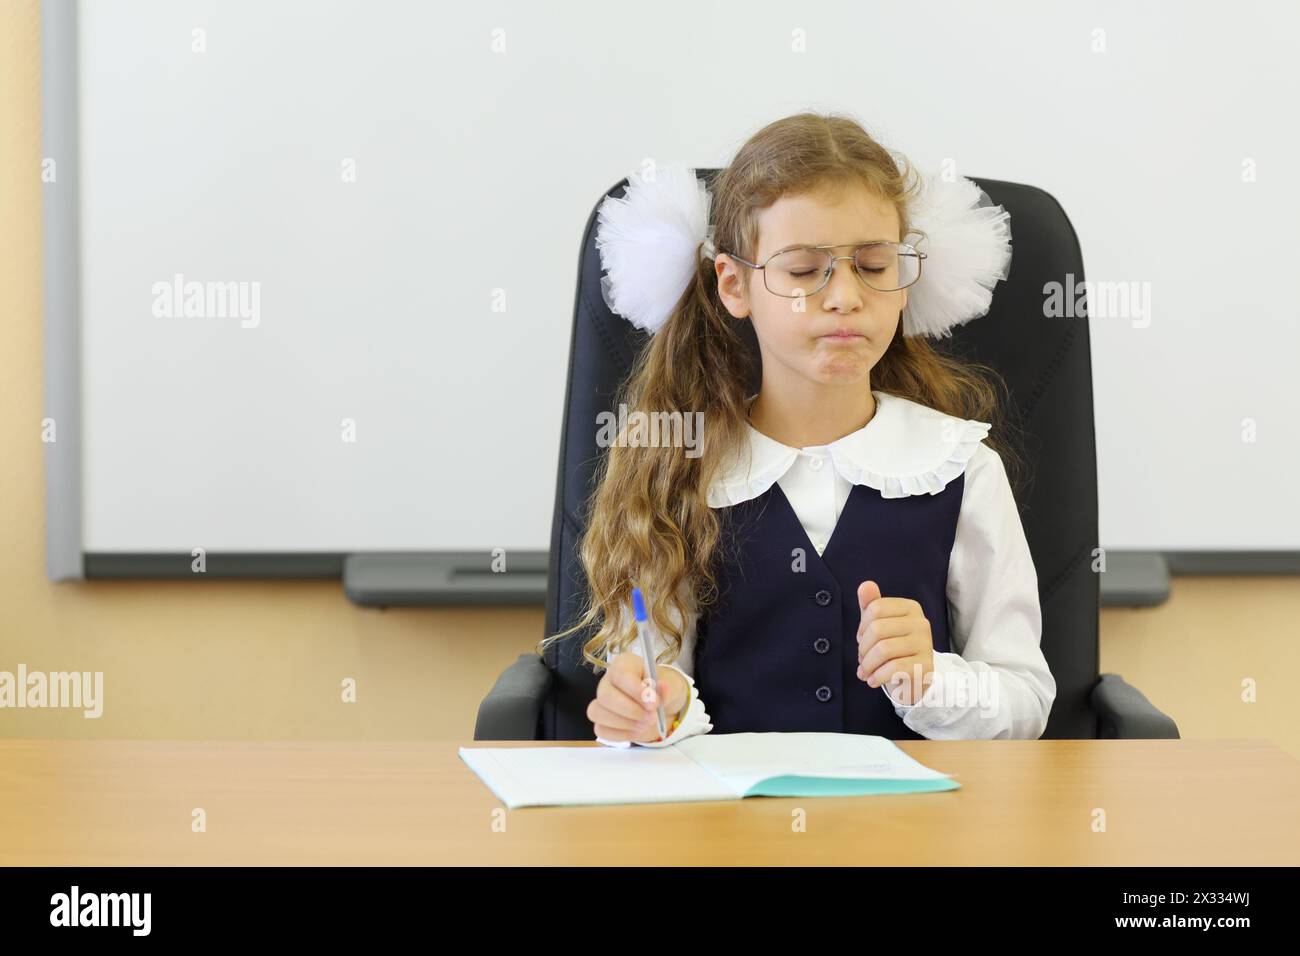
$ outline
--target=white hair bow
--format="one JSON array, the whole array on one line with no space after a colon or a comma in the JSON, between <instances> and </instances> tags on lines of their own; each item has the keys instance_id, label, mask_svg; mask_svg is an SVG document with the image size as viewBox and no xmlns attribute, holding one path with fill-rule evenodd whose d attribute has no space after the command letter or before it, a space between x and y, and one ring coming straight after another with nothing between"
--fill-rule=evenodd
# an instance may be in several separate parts
<instances>
[{"instance_id":1,"label":"white hair bow","mask_svg":"<svg viewBox=\"0 0 1300 956\"><path fill-rule=\"evenodd\" d=\"M692 168L676 164L655 168L649 176L631 174L623 197L607 197L599 206L596 242L603 269L600 289L609 309L652 334L662 326L685 292L697 267L697 254L712 260L714 253L710 220L711 194ZM994 284L1008 276L1011 257L1010 215L969 179L926 176L911 213L915 228L926 236L916 246L927 254L919 279L909 288L907 305L902 314L903 335L948 336L953 328L989 312Z\"/></svg>"}]
</instances>

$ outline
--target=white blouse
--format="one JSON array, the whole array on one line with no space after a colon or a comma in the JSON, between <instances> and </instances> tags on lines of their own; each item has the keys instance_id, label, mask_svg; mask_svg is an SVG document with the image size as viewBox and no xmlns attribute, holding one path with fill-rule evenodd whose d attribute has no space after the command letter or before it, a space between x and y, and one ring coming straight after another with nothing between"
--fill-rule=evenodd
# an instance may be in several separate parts
<instances>
[{"instance_id":1,"label":"white blouse","mask_svg":"<svg viewBox=\"0 0 1300 956\"><path fill-rule=\"evenodd\" d=\"M906 727L930 739L1039 738L1046 726L1057 688L1040 649L1041 621L1036 572L1001 457L983 441L991 425L954 417L901 397L874 390L878 410L866 426L828 445L790 448L749 427L749 451L723 469L709 491L709 505L721 508L757 497L778 483L819 554L825 550L854 483L873 487L887 499L940 491L959 474L966 476L948 572L949 635L954 652L935 651L933 681L916 704L891 703ZM691 701L681 725L665 740L637 746L662 747L713 728L693 680L696 620L688 621L676 669L690 685ZM627 747L631 743L597 738L602 744ZM667 644L657 635L657 650L661 656ZM641 653L635 641L629 650Z\"/></svg>"}]
</instances>

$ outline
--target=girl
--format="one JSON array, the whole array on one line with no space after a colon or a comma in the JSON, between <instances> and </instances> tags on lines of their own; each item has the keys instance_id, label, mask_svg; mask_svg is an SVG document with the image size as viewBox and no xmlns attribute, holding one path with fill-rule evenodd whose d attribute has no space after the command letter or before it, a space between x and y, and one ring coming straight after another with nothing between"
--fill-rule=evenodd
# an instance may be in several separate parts
<instances>
[{"instance_id":1,"label":"girl","mask_svg":"<svg viewBox=\"0 0 1300 956\"><path fill-rule=\"evenodd\" d=\"M988 310L953 312L961 281L992 284L1006 273L1009 236L1001 208L971 210L932 247L932 284L925 284L914 212L924 194L891 154L850 118L804 113L773 122L748 140L705 197L704 220L712 202L713 236L691 246L685 289L664 316L638 315L646 285L672 272L646 257L639 266L655 274L637 286L618 253L649 248L621 242L613 213L602 222L607 302L653 333L621 396L631 410L703 415L702 451L620 440L605 455L581 548L589 586L586 612L575 627L546 639L539 647L584 627L599 627L584 647L584 658L605 671L587 713L602 744L666 746L698 732L833 731L907 738L1037 738L1046 725L1056 686L1041 652L1037 580L1004 461L1016 462L1003 440L990 435L998 406L989 368L966 366L936 351L923 338ZM657 636L660 681L649 687L629 608L633 584L645 593ZM753 369L740 330L753 324L762 367ZM982 225L997 266L972 247ZM654 709L662 701L670 732L659 737ZM701 227L698 207L684 216L693 231ZM661 169L653 189L672 189Z\"/></svg>"}]
</instances>

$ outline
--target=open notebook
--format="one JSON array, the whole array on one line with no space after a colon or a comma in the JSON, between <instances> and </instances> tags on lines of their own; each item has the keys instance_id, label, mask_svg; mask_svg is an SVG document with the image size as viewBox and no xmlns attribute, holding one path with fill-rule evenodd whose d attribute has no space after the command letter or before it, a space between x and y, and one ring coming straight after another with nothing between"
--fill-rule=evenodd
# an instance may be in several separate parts
<instances>
[{"instance_id":1,"label":"open notebook","mask_svg":"<svg viewBox=\"0 0 1300 956\"><path fill-rule=\"evenodd\" d=\"M753 796L849 796L951 790L961 786L945 774L925 767L882 736L810 732L783 733L698 734L667 748L558 747L460 748L458 754L507 807L674 802L738 799Z\"/></svg>"}]
</instances>

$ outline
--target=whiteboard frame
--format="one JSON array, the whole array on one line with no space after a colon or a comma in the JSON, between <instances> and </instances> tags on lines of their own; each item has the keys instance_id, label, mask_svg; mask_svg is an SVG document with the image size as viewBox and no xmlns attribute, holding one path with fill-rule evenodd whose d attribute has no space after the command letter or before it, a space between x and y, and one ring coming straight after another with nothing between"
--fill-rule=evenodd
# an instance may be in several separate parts
<instances>
[{"instance_id":1,"label":"whiteboard frame","mask_svg":"<svg viewBox=\"0 0 1300 956\"><path fill-rule=\"evenodd\" d=\"M50 581L70 581L91 578L195 578L191 553L85 553L83 546L83 478L81 440L81 286L78 103L79 46L77 0L43 0L42 7L42 158L55 162L56 180L43 186L43 355L45 418L55 423L55 441L45 441L46 569ZM453 582L459 574L478 579L489 556L464 552L385 554L367 566L364 586L346 588L353 599L365 604L425 604L544 603L545 587L536 585L536 568L547 566L547 552L514 552L521 576L511 582L509 572L501 574L500 587L485 591L481 585L458 591ZM1103 604L1137 606L1161 603L1168 596L1167 575L1299 574L1300 551L1111 552L1121 572L1103 579ZM340 553L260 552L205 555L209 565L203 576L222 578L338 578L347 580L346 568L354 556ZM398 568L404 562L428 575L428 592L412 589L410 568L392 578L392 590L386 591L374 567ZM1121 569L1138 566L1146 571L1131 577Z\"/></svg>"}]
</instances>

